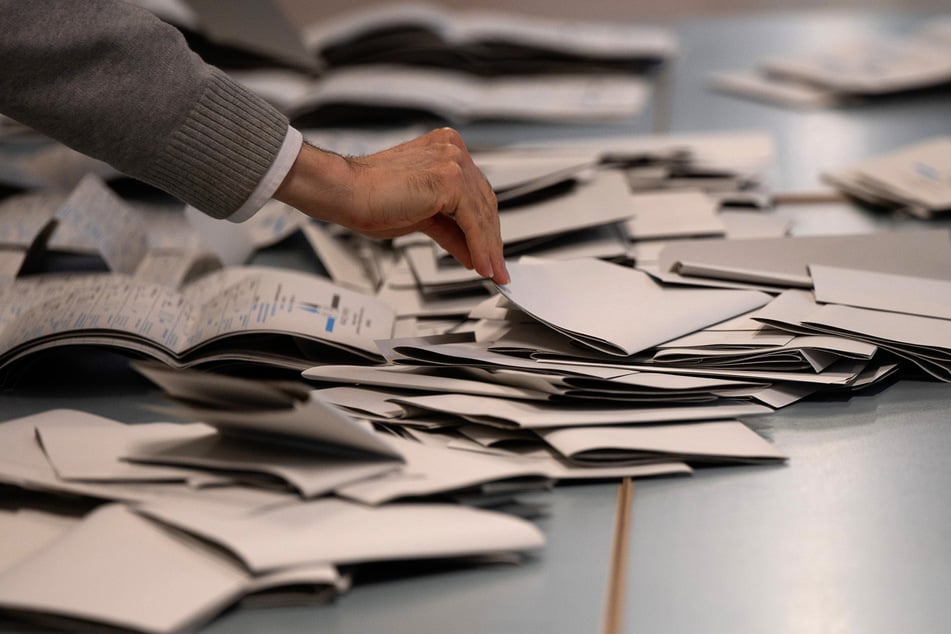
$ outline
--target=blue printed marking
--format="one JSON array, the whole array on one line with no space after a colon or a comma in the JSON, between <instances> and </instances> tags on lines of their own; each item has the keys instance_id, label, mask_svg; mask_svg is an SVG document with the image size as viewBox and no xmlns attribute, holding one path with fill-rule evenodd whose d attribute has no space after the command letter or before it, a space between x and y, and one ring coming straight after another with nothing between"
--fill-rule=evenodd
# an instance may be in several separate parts
<instances>
[{"instance_id":1,"label":"blue printed marking","mask_svg":"<svg viewBox=\"0 0 951 634\"><path fill-rule=\"evenodd\" d=\"M333 330L335 322L335 318L333 317L328 317L325 329L328 332L333 332Z\"/></svg>"},{"instance_id":2,"label":"blue printed marking","mask_svg":"<svg viewBox=\"0 0 951 634\"><path fill-rule=\"evenodd\" d=\"M924 163L916 162L915 165L915 171L920 175L932 180L938 180L938 170L932 166Z\"/></svg>"}]
</instances>

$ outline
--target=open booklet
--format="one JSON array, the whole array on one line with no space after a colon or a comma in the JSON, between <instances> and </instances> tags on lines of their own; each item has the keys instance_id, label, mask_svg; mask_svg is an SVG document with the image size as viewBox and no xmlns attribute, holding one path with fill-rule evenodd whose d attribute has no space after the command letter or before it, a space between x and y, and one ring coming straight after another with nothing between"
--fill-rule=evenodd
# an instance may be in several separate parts
<instances>
[{"instance_id":1,"label":"open booklet","mask_svg":"<svg viewBox=\"0 0 951 634\"><path fill-rule=\"evenodd\" d=\"M305 370L318 360L327 362L347 358L380 359L374 340L391 336L394 317L391 309L379 300L340 287L323 278L299 272L261 267L237 267L217 270L190 283L178 290L117 274L49 275L21 279L0 289L0 367L42 349L68 345L102 346L152 357L177 368L216 362L235 362Z\"/></svg>"}]
</instances>

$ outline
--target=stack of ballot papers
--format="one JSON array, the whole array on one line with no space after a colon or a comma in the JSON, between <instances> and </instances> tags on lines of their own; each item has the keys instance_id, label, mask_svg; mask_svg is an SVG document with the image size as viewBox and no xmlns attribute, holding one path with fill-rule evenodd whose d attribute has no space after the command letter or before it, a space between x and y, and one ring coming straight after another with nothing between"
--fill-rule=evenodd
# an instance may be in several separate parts
<instances>
[{"instance_id":1,"label":"stack of ballot papers","mask_svg":"<svg viewBox=\"0 0 951 634\"><path fill-rule=\"evenodd\" d=\"M853 165L823 174L824 180L846 194L875 206L896 209L917 217L926 219L951 211L951 136L926 140L888 153L863 160Z\"/></svg>"},{"instance_id":2,"label":"stack of ballot papers","mask_svg":"<svg viewBox=\"0 0 951 634\"><path fill-rule=\"evenodd\" d=\"M449 68L479 75L534 74L557 72L639 72L675 55L678 48L673 33L663 28L582 20L563 20L508 11L456 10L425 3L388 3L360 7L326 17L302 31L284 14L279 4L268 0L236 4L225 10L217 3L207 0L136 0L140 4L186 32L190 42L204 56L225 67L256 65L284 65L312 71L383 62L402 66Z\"/></svg>"},{"instance_id":3,"label":"stack of ballot papers","mask_svg":"<svg viewBox=\"0 0 951 634\"><path fill-rule=\"evenodd\" d=\"M202 416L208 423L147 423L130 425L73 410L56 410L0 423L0 537L0 611L23 619L61 617L68 624L98 624L150 632L174 632L192 629L233 604L262 605L324 602L343 592L366 565L419 560L455 561L460 564L515 562L544 546L544 535L524 515L536 514L536 504L518 504L515 494L546 487L550 478L530 460L512 461L488 454L431 446L375 431L296 383L267 383L212 375L175 373L162 366L142 366L141 370L181 401L180 411Z\"/></svg>"},{"instance_id":4,"label":"stack of ballot papers","mask_svg":"<svg viewBox=\"0 0 951 634\"><path fill-rule=\"evenodd\" d=\"M658 62L677 54L676 40L670 32L660 28L585 20L566 20L508 12L471 9L455 10L424 3L392 3L358 9L318 22L306 30L304 37L308 48L316 52L330 66L372 63L382 60L410 65L447 66L481 74L614 70L632 72L647 63Z\"/></svg>"},{"instance_id":5,"label":"stack of ballot papers","mask_svg":"<svg viewBox=\"0 0 951 634\"><path fill-rule=\"evenodd\" d=\"M321 386L317 394L347 411L428 446L446 447L531 463L555 480L582 480L681 473L690 466L712 463L745 463L782 460L784 455L738 419L773 411L754 397L770 387L769 380L666 373L662 367L650 368L641 354L661 343L762 307L771 300L764 292L740 290L666 288L638 270L596 259L544 260L525 258L508 266L513 280L493 298L497 307L481 306L482 321L495 321L497 336L479 341L463 333L377 341L389 363L380 367L324 365L305 370L303 376Z\"/></svg>"},{"instance_id":6,"label":"stack of ballot papers","mask_svg":"<svg viewBox=\"0 0 951 634\"><path fill-rule=\"evenodd\" d=\"M773 152L769 137L754 133L682 137L653 136L560 145L519 146L472 154L497 195L505 257L529 256L560 260L593 258L622 263L634 260L647 266L667 242L700 237L776 237L786 235L789 223L764 211L770 200L761 185L760 174ZM394 332L400 336L439 334L441 326L457 324L493 291L477 273L458 264L445 250L424 235L409 235L393 241L399 258L380 281L378 297L395 308L398 323Z\"/></svg>"},{"instance_id":7,"label":"stack of ballot papers","mask_svg":"<svg viewBox=\"0 0 951 634\"><path fill-rule=\"evenodd\" d=\"M318 78L290 70L260 69L232 71L233 78L275 105L298 125L364 124L369 120L387 121L392 119L435 118L455 125L478 120L598 121L628 119L640 113L646 105L649 90L647 80L636 76L616 75L552 75L485 78L453 70L382 65L361 66L333 70Z\"/></svg>"},{"instance_id":8,"label":"stack of ballot papers","mask_svg":"<svg viewBox=\"0 0 951 634\"><path fill-rule=\"evenodd\" d=\"M764 62L754 70L722 73L712 78L712 86L719 90L787 106L808 108L832 106L850 101L944 85L951 81L951 19L937 20L919 31L903 37L869 37Z\"/></svg>"},{"instance_id":9,"label":"stack of ballot papers","mask_svg":"<svg viewBox=\"0 0 951 634\"><path fill-rule=\"evenodd\" d=\"M171 10L160 2L144 3L184 31L198 53L277 106L298 124L319 126L418 119L457 123L485 119L560 121L592 121L629 119L643 111L650 89L648 71L676 54L676 39L665 29L577 20L565 21L506 12L456 11L420 4L388 4L324 18L305 34L292 24L275 2L240 3L223 10L219 4L205 0L191 0Z\"/></svg>"}]
</instances>

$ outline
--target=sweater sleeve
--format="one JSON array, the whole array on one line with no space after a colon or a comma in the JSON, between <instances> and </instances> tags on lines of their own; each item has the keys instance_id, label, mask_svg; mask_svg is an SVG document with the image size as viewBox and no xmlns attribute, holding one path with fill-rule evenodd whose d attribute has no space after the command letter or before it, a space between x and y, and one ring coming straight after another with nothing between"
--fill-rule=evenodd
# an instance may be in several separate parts
<instances>
[{"instance_id":1,"label":"sweater sleeve","mask_svg":"<svg viewBox=\"0 0 951 634\"><path fill-rule=\"evenodd\" d=\"M118 0L0 0L0 110L5 114L84 153L107 162L123 172L166 191L216 218L227 217L242 208L272 166L288 133L288 120L278 111L191 52L180 33L145 10Z\"/></svg>"}]
</instances>

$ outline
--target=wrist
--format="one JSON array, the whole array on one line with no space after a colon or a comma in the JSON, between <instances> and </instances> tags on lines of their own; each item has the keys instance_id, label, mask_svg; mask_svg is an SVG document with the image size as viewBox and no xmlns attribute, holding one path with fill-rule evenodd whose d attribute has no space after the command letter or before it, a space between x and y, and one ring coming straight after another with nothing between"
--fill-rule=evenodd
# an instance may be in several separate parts
<instances>
[{"instance_id":1,"label":"wrist","mask_svg":"<svg viewBox=\"0 0 951 634\"><path fill-rule=\"evenodd\" d=\"M347 226L348 210L353 208L354 200L354 171L349 159L335 153L322 150L305 142L302 146L297 158L285 178L272 196L314 218Z\"/></svg>"}]
</instances>

